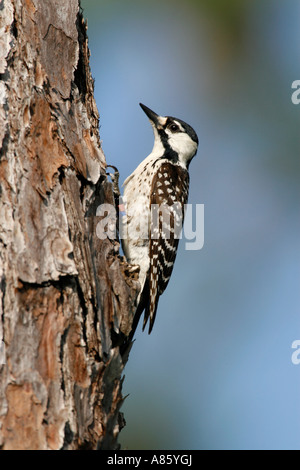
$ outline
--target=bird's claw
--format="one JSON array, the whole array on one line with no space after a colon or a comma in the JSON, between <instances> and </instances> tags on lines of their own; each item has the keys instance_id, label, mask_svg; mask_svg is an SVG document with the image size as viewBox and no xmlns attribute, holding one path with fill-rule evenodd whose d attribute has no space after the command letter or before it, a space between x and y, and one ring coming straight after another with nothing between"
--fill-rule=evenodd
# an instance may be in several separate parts
<instances>
[{"instance_id":1,"label":"bird's claw","mask_svg":"<svg viewBox=\"0 0 300 470\"><path fill-rule=\"evenodd\" d=\"M111 165L107 165L107 168L112 168L114 171L114 173L107 173L111 178L113 186L113 191L115 195L119 197L120 196L119 183L119 172L117 168L115 166Z\"/></svg>"}]
</instances>

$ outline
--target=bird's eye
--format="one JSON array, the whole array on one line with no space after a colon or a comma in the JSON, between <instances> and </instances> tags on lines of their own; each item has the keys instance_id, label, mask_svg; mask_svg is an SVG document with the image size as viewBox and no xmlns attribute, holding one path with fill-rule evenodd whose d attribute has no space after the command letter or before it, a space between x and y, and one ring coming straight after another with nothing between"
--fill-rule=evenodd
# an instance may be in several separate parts
<instances>
[{"instance_id":1,"label":"bird's eye","mask_svg":"<svg viewBox=\"0 0 300 470\"><path fill-rule=\"evenodd\" d=\"M172 132L176 132L180 130L179 129L178 125L174 124L170 124L169 127L169 128Z\"/></svg>"}]
</instances>

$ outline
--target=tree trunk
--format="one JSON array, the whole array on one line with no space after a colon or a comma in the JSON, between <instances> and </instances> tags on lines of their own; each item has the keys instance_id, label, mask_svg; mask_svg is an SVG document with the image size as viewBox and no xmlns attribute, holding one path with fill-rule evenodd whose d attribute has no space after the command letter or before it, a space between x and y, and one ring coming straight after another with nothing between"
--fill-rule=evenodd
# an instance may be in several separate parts
<instances>
[{"instance_id":1,"label":"tree trunk","mask_svg":"<svg viewBox=\"0 0 300 470\"><path fill-rule=\"evenodd\" d=\"M112 184L107 181L105 156L101 150L98 127L99 117L93 95L93 81L90 73L86 26L77 0L0 0L0 288L0 445L2 449L116 449L118 434L124 423L119 409L122 403L122 373L132 343L129 339L139 286L137 279L131 274L126 262L119 255L118 239L98 238L96 228L101 218L96 215L98 205L105 203L114 205Z\"/></svg>"}]
</instances>

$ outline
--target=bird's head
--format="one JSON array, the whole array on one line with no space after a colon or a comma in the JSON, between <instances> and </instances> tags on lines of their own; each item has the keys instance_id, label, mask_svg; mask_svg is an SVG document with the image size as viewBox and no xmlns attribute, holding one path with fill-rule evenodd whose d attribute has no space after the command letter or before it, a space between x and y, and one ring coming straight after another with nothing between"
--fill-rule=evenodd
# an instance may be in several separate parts
<instances>
[{"instance_id":1,"label":"bird's head","mask_svg":"<svg viewBox=\"0 0 300 470\"><path fill-rule=\"evenodd\" d=\"M153 128L155 139L153 152L161 153L163 157L180 164L185 168L188 169L189 163L196 154L198 145L198 138L196 133L193 128L182 120L169 116L160 116L144 105L140 103L141 107L148 117Z\"/></svg>"}]
</instances>

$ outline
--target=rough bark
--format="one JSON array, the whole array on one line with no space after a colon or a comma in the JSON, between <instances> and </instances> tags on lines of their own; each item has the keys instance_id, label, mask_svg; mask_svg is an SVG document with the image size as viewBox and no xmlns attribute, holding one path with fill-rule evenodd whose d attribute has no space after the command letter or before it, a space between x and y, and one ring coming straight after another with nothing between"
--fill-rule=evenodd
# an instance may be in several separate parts
<instances>
[{"instance_id":1,"label":"rough bark","mask_svg":"<svg viewBox=\"0 0 300 470\"><path fill-rule=\"evenodd\" d=\"M97 238L96 227L100 219L96 215L97 207L104 202L114 204L112 185L107 181L105 157L101 149L98 127L99 117L93 95L93 81L90 74L86 27L77 0L0 0L0 303L0 445L2 449L114 449L118 447L117 438L124 421L119 410L122 403L122 373L131 345L128 341L139 285L135 277L131 276L126 262L120 257L118 240Z\"/></svg>"}]
</instances>

